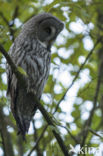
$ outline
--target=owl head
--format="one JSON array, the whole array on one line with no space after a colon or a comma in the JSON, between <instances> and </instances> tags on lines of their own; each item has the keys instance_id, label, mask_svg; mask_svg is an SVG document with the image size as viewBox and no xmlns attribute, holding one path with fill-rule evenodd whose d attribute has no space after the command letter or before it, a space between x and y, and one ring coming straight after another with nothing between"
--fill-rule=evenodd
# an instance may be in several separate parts
<instances>
[{"instance_id":1,"label":"owl head","mask_svg":"<svg viewBox=\"0 0 103 156\"><path fill-rule=\"evenodd\" d=\"M56 38L58 35L62 30L64 26L64 25L59 19L48 13L44 13L40 14L36 16L34 16L24 24L23 29L22 29L25 34L28 35L33 35L31 36L35 35L33 36L40 41L40 42L45 48L50 49L51 46L53 42Z\"/></svg>"}]
</instances>

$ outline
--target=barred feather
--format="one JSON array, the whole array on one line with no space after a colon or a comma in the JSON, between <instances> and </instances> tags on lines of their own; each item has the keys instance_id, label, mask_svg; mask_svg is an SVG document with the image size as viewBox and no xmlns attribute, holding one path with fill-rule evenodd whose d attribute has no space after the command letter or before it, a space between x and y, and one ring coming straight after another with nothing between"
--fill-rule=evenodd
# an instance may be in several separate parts
<instances>
[{"instance_id":1,"label":"barred feather","mask_svg":"<svg viewBox=\"0 0 103 156\"><path fill-rule=\"evenodd\" d=\"M13 51L16 43L15 42L9 53L11 54L11 58L12 57L15 64L22 67L27 73L28 77L27 82L28 80L28 87L26 92L24 89L24 91L20 88L16 78L14 74L13 75L11 69L9 69L9 83L8 81L9 86L8 93L10 92L12 102L11 107L13 113L18 125L21 132L24 133L28 131L30 121L35 112L37 108L36 107L34 103L33 98L29 97L29 92L32 91L40 100L41 95L43 91L44 86L48 77L50 65L50 52L49 52L45 49L43 49L42 45L37 41L34 38L31 43L27 38L28 42L25 43L18 46L21 46L21 50L19 47L19 52L17 48L18 53L17 54L16 49ZM32 48L31 50L29 47L29 54L27 46L33 47ZM37 50L37 46L39 46L39 53ZM32 46L34 44L36 44L36 46ZM34 113L31 114L31 112L34 112ZM18 40L14 41L17 42L17 41ZM40 54L43 53L43 55ZM27 102L28 100L28 104ZM21 113L22 111L22 115Z\"/></svg>"}]
</instances>

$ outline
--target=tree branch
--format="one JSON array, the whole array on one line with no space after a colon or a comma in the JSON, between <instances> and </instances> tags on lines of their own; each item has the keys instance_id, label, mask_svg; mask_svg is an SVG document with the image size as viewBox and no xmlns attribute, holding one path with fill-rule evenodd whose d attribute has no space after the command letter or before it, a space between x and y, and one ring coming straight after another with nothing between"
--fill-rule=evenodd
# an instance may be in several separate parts
<instances>
[{"instance_id":1,"label":"tree branch","mask_svg":"<svg viewBox=\"0 0 103 156\"><path fill-rule=\"evenodd\" d=\"M15 18L17 18L19 10L19 6L17 5L15 8L12 18L13 22L15 20ZM15 23L13 23L13 24L14 24Z\"/></svg>"},{"instance_id":2,"label":"tree branch","mask_svg":"<svg viewBox=\"0 0 103 156\"><path fill-rule=\"evenodd\" d=\"M50 116L43 106L41 104L38 99L37 99L33 93L29 93L32 94L34 96L34 100L36 103L38 108L44 117L48 124L52 126L53 127L54 127L52 130L53 133L61 149L65 156L69 156L68 150L67 150L66 146L65 146L63 141L60 135L59 136L59 132L57 132L57 129ZM26 89L27 87L26 88L27 84L25 81L24 76L20 73L10 57L3 47L0 45L0 50L1 52L5 57L7 61L15 75L19 82L20 84L22 81L23 85L24 83L23 88L25 87Z\"/></svg>"},{"instance_id":3,"label":"tree branch","mask_svg":"<svg viewBox=\"0 0 103 156\"><path fill-rule=\"evenodd\" d=\"M14 156L13 148L11 140L11 137L7 130L7 126L4 119L5 119L5 117L1 109L0 111L0 131L2 140L4 155L7 156Z\"/></svg>"},{"instance_id":4,"label":"tree branch","mask_svg":"<svg viewBox=\"0 0 103 156\"><path fill-rule=\"evenodd\" d=\"M60 135L59 136L59 132L57 132L57 128L53 122L51 118L51 116L49 116L49 115L42 105L41 105L39 102L37 106L40 111L49 125L52 125L53 127L52 131L56 139L57 140L59 145L65 156L69 156L68 151L65 145L64 144L64 143Z\"/></svg>"}]
</instances>

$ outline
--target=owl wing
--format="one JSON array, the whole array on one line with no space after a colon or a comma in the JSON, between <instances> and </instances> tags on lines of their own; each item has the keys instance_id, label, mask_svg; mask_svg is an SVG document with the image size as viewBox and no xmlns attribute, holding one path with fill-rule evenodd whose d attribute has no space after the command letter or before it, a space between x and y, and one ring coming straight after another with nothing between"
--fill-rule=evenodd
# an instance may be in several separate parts
<instances>
[{"instance_id":1,"label":"owl wing","mask_svg":"<svg viewBox=\"0 0 103 156\"><path fill-rule=\"evenodd\" d=\"M24 57L25 57L25 49L22 50L22 46L16 45L17 40L18 41L17 38L10 48L9 52L8 53L10 56L12 60L16 66L20 66ZM7 95L11 94L10 93L11 87L13 82L13 86L15 84L16 87L17 80L14 79L16 79L15 75L12 70L10 66L7 64L7 72L6 70L7 74Z\"/></svg>"},{"instance_id":2,"label":"owl wing","mask_svg":"<svg viewBox=\"0 0 103 156\"><path fill-rule=\"evenodd\" d=\"M9 95L10 91L11 82L13 73L9 65L7 64L6 63L6 67L7 71L6 69L7 77L7 95ZM11 57L14 50L14 45L13 43L8 53Z\"/></svg>"},{"instance_id":3,"label":"owl wing","mask_svg":"<svg viewBox=\"0 0 103 156\"><path fill-rule=\"evenodd\" d=\"M20 127L22 127L19 116L18 111L19 108L17 107L20 107L17 102L18 96L18 92L19 90L16 77L11 68L7 63L7 72L6 70L7 74L7 95L10 96L11 102L11 108L12 112L17 124L19 129L18 131L20 132L22 128ZM10 56L15 65L19 65L22 61L21 55L22 53L22 49L21 47L16 49L16 43L14 42L11 47L8 53ZM18 50L20 54L20 56L21 57L17 58L19 56L17 56L18 54ZM21 102L20 103L21 105Z\"/></svg>"},{"instance_id":4,"label":"owl wing","mask_svg":"<svg viewBox=\"0 0 103 156\"><path fill-rule=\"evenodd\" d=\"M25 132L27 132L29 127L31 118L34 114L37 108L34 104L34 97L33 97L26 92L25 89L24 89L20 87L16 77L11 68L8 64L7 67L7 80L8 86L7 91L7 95L10 95L11 101L11 109L14 117L18 126L19 130L19 131L23 136L23 137L25 136ZM11 58L16 66L21 66L25 71L26 69L26 67L24 63L25 62L27 66L29 63L27 58L25 61L26 55L26 53L31 52L30 50L32 49L28 48L30 49L27 48L28 44L28 42L25 43L21 45L16 45L16 41L11 47L8 53L11 57ZM30 46L30 44L28 45ZM27 107L26 105L27 103ZM25 109L26 108L28 109Z\"/></svg>"}]
</instances>

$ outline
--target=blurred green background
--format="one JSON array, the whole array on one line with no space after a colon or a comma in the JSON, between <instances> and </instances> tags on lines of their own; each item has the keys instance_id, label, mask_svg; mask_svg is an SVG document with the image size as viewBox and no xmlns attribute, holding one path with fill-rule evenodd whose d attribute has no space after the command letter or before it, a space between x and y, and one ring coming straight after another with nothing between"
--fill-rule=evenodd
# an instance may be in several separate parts
<instances>
[{"instance_id":1,"label":"blurred green background","mask_svg":"<svg viewBox=\"0 0 103 156\"><path fill-rule=\"evenodd\" d=\"M0 0L0 44L8 51L11 45L16 37L19 33L23 24L31 17L40 13L45 12L49 12L64 22L65 26L64 30L61 33L52 47L52 57L51 68L49 78L44 90L42 97L41 102L54 120L67 147L70 148L70 143L73 147L78 148L81 144L84 148L89 147L97 148L101 149L103 145L103 101L103 70L103 0L31 0ZM63 155L53 135L50 127L49 127L39 111L38 110L36 114L31 123L30 127L29 132L26 137L26 143L22 141L21 137L17 135L17 129L16 124L11 112L9 99L7 99L6 94L7 85L6 80L6 60L0 52L0 156L4 155L9 156L37 156L61 156ZM87 155L97 155L92 152L91 153L87 152ZM98 154L101 155L102 151Z\"/></svg>"}]
</instances>

